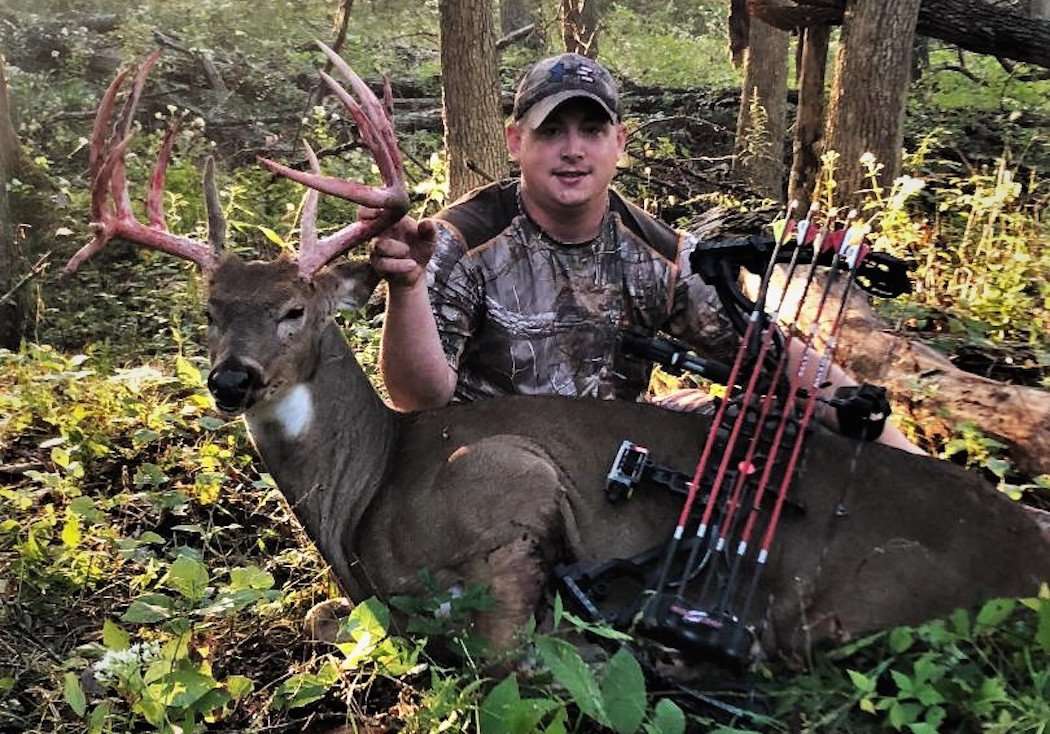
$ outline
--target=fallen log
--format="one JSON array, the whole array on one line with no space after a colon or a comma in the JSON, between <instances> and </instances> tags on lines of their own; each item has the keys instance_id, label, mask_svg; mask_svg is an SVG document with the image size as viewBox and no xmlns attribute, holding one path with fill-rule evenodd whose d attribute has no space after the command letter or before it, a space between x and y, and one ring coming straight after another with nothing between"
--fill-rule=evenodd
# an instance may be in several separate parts
<instances>
[{"instance_id":1,"label":"fallen log","mask_svg":"<svg viewBox=\"0 0 1050 734\"><path fill-rule=\"evenodd\" d=\"M838 343L839 360L856 379L885 386L896 399L898 408L919 424L928 437L938 440L950 437L961 422L971 422L978 426L982 432L1007 444L1011 459L1021 472L1034 475L1050 473L1050 392L1030 387L1008 384L963 371L954 365L946 356L920 341L897 332L875 314L867 296L855 291L848 302L847 318ZM801 290L801 280L795 278L788 292L788 303L795 303ZM807 327L812 320L812 308L803 309L800 326ZM826 308L836 308L842 291L840 286L833 291L835 301ZM784 287L782 271L776 285L778 292ZM786 312L795 313L792 305Z\"/></svg>"},{"instance_id":2,"label":"fallen log","mask_svg":"<svg viewBox=\"0 0 1050 734\"><path fill-rule=\"evenodd\" d=\"M916 33L951 43L965 50L1050 67L1050 20L1035 19L986 2L967 0L922 0ZM812 25L841 23L846 0L748 0L748 9L751 15L777 27L789 30Z\"/></svg>"}]
</instances>

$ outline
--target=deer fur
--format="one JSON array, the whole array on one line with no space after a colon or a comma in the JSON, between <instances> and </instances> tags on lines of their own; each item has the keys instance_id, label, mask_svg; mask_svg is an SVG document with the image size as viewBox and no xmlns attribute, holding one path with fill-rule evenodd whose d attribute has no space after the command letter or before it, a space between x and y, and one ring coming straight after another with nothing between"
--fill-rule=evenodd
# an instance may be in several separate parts
<instances>
[{"instance_id":1,"label":"deer fur","mask_svg":"<svg viewBox=\"0 0 1050 734\"><path fill-rule=\"evenodd\" d=\"M234 356L260 365L266 384L244 414L253 442L293 511L351 599L423 592L418 573L425 568L443 585L479 583L489 586L497 607L479 620L480 629L497 646L507 645L538 604L552 563L630 557L669 539L681 501L661 492L638 493L624 505L609 505L603 492L605 473L624 438L649 447L658 462L691 471L707 432L707 418L642 404L549 397L511 397L403 415L388 408L376 394L331 316L338 303L364 302L376 281L368 267L343 265L322 271L311 283L299 279L291 261L247 263L227 255L209 279L209 345L213 366ZM807 511L784 517L763 586L770 603L766 645L785 652L826 639L843 640L888 626L914 623L997 596L1033 594L1050 573L1046 539L1029 515L979 477L950 464L875 444L859 444L820 429L807 448L794 495ZM305 309L300 328L287 329L274 319L292 303Z\"/></svg>"}]
</instances>

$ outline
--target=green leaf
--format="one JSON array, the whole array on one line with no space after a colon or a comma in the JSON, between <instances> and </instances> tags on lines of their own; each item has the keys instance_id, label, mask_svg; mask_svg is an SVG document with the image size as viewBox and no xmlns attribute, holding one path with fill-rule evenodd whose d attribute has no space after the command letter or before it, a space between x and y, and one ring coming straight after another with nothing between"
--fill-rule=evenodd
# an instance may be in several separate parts
<instances>
[{"instance_id":1,"label":"green leaf","mask_svg":"<svg viewBox=\"0 0 1050 734\"><path fill-rule=\"evenodd\" d=\"M250 678L240 675L231 675L224 681L224 686L234 700L238 700L251 692L254 688L254 683Z\"/></svg>"},{"instance_id":2,"label":"green leaf","mask_svg":"<svg viewBox=\"0 0 1050 734\"><path fill-rule=\"evenodd\" d=\"M178 592L185 598L192 600L198 600L203 597L209 581L208 569L200 562L188 556L183 555L178 557L170 566L168 571L162 582L166 586Z\"/></svg>"},{"instance_id":3,"label":"green leaf","mask_svg":"<svg viewBox=\"0 0 1050 734\"><path fill-rule=\"evenodd\" d=\"M1045 653L1050 653L1050 599L1043 598L1039 600L1040 604L1038 614L1038 626L1036 636L1036 641Z\"/></svg>"},{"instance_id":4,"label":"green leaf","mask_svg":"<svg viewBox=\"0 0 1050 734\"><path fill-rule=\"evenodd\" d=\"M175 365L176 374L182 384L188 387L201 387L205 384L200 371L195 365L183 356L177 356Z\"/></svg>"},{"instance_id":5,"label":"green leaf","mask_svg":"<svg viewBox=\"0 0 1050 734\"><path fill-rule=\"evenodd\" d=\"M271 229L262 225L256 225L258 229L262 232L267 239L282 249L288 249L287 243L282 239L278 233Z\"/></svg>"},{"instance_id":6,"label":"green leaf","mask_svg":"<svg viewBox=\"0 0 1050 734\"><path fill-rule=\"evenodd\" d=\"M631 653L622 646L606 665L600 687L603 705L610 727L620 734L632 734L637 731L644 719L647 705L645 680L640 665Z\"/></svg>"},{"instance_id":7,"label":"green leaf","mask_svg":"<svg viewBox=\"0 0 1050 734\"><path fill-rule=\"evenodd\" d=\"M50 455L53 462L58 466L62 468L67 468L71 462L71 457L68 451L60 447L56 447L51 449Z\"/></svg>"},{"instance_id":8,"label":"green leaf","mask_svg":"<svg viewBox=\"0 0 1050 734\"><path fill-rule=\"evenodd\" d=\"M950 618L953 628L958 635L965 638L969 638L971 633L971 625L969 613L964 609L957 609L951 614Z\"/></svg>"},{"instance_id":9,"label":"green leaf","mask_svg":"<svg viewBox=\"0 0 1050 734\"><path fill-rule=\"evenodd\" d=\"M567 734L566 724L567 716L567 711L562 707L556 714L551 722L544 731L544 734Z\"/></svg>"},{"instance_id":10,"label":"green leaf","mask_svg":"<svg viewBox=\"0 0 1050 734\"><path fill-rule=\"evenodd\" d=\"M537 642L537 649L540 659L551 672L557 682L565 688L582 712L589 717L606 725L608 721L602 708L601 692L592 672L571 644L562 640L550 637L541 637Z\"/></svg>"},{"instance_id":11,"label":"green leaf","mask_svg":"<svg viewBox=\"0 0 1050 734\"><path fill-rule=\"evenodd\" d=\"M169 618L174 605L173 600L165 594L159 593L149 593L141 596L133 601L126 612L121 617L121 621L141 624L162 621Z\"/></svg>"},{"instance_id":12,"label":"green leaf","mask_svg":"<svg viewBox=\"0 0 1050 734\"><path fill-rule=\"evenodd\" d=\"M101 734L108 719L111 711L109 703L104 701L94 708L89 718L88 728L89 734Z\"/></svg>"},{"instance_id":13,"label":"green leaf","mask_svg":"<svg viewBox=\"0 0 1050 734\"><path fill-rule=\"evenodd\" d=\"M910 627L897 627L890 632L888 640L889 646L893 653L898 654L905 652L911 647L914 641L914 636Z\"/></svg>"},{"instance_id":14,"label":"green leaf","mask_svg":"<svg viewBox=\"0 0 1050 734\"><path fill-rule=\"evenodd\" d=\"M64 546L70 549L74 549L80 544L82 537L79 519L75 514L70 513L67 516L61 532L61 538Z\"/></svg>"},{"instance_id":15,"label":"green leaf","mask_svg":"<svg viewBox=\"0 0 1050 734\"><path fill-rule=\"evenodd\" d=\"M913 692L913 685L911 680L907 675L896 670L891 670L890 673L898 688L900 698L906 698L911 696Z\"/></svg>"},{"instance_id":16,"label":"green leaf","mask_svg":"<svg viewBox=\"0 0 1050 734\"><path fill-rule=\"evenodd\" d=\"M987 628L994 628L1010 616L1016 605L1016 600L1012 599L992 599L984 604L977 616L976 622L978 627Z\"/></svg>"},{"instance_id":17,"label":"green leaf","mask_svg":"<svg viewBox=\"0 0 1050 734\"><path fill-rule=\"evenodd\" d=\"M889 709L888 719L891 726L898 731L906 725L915 722L921 709L917 704L902 704L897 702Z\"/></svg>"},{"instance_id":18,"label":"green leaf","mask_svg":"<svg viewBox=\"0 0 1050 734\"><path fill-rule=\"evenodd\" d=\"M234 590L250 589L257 590L267 590L273 587L275 580L272 574L256 566L249 566L230 569L230 587Z\"/></svg>"},{"instance_id":19,"label":"green leaf","mask_svg":"<svg viewBox=\"0 0 1050 734\"><path fill-rule=\"evenodd\" d=\"M553 621L552 619L553 629L556 630L560 624L564 610L563 602L561 598L560 593L556 593L553 606Z\"/></svg>"},{"instance_id":20,"label":"green leaf","mask_svg":"<svg viewBox=\"0 0 1050 734\"><path fill-rule=\"evenodd\" d=\"M513 730L510 725L510 713L512 709L520 700L520 695L515 675L511 675L494 687L485 698L480 707L480 734L512 734Z\"/></svg>"},{"instance_id":21,"label":"green leaf","mask_svg":"<svg viewBox=\"0 0 1050 734\"><path fill-rule=\"evenodd\" d=\"M156 683L150 686L151 693L162 703L168 707L184 708L192 705L210 691L219 685L211 676L191 668L185 668L167 675Z\"/></svg>"},{"instance_id":22,"label":"green leaf","mask_svg":"<svg viewBox=\"0 0 1050 734\"><path fill-rule=\"evenodd\" d=\"M119 651L127 649L130 645L130 639L128 633L110 619L105 619L103 627L103 643L108 650L115 651Z\"/></svg>"},{"instance_id":23,"label":"green leaf","mask_svg":"<svg viewBox=\"0 0 1050 734\"><path fill-rule=\"evenodd\" d=\"M73 710L79 716L85 715L87 702L86 697L80 683L78 676L72 672L67 672L64 676L64 696L66 701Z\"/></svg>"},{"instance_id":24,"label":"green leaf","mask_svg":"<svg viewBox=\"0 0 1050 734\"><path fill-rule=\"evenodd\" d=\"M274 699L274 707L278 710L292 709L308 705L322 698L338 679L339 675L338 667L328 660L316 674L298 674L292 676L278 687Z\"/></svg>"},{"instance_id":25,"label":"green leaf","mask_svg":"<svg viewBox=\"0 0 1050 734\"><path fill-rule=\"evenodd\" d=\"M672 700L664 698L658 701L656 705L650 722L653 731L659 734L684 734L686 726L685 716L681 709Z\"/></svg>"},{"instance_id":26,"label":"green leaf","mask_svg":"<svg viewBox=\"0 0 1050 734\"><path fill-rule=\"evenodd\" d=\"M201 416L198 420L199 425L204 429L210 431L215 431L220 429L227 424L226 422L213 416Z\"/></svg>"},{"instance_id":27,"label":"green leaf","mask_svg":"<svg viewBox=\"0 0 1050 734\"><path fill-rule=\"evenodd\" d=\"M848 669L847 672L856 689L862 693L867 694L874 692L876 685L876 681L855 670Z\"/></svg>"},{"instance_id":28,"label":"green leaf","mask_svg":"<svg viewBox=\"0 0 1050 734\"><path fill-rule=\"evenodd\" d=\"M859 707L861 710L871 714L876 714L877 712L875 706L870 698L866 697L859 700Z\"/></svg>"},{"instance_id":29,"label":"green leaf","mask_svg":"<svg viewBox=\"0 0 1050 734\"><path fill-rule=\"evenodd\" d=\"M630 642L634 639L630 635L620 631L604 623L591 623L567 611L563 611L562 617L579 630L607 639L625 642Z\"/></svg>"}]
</instances>

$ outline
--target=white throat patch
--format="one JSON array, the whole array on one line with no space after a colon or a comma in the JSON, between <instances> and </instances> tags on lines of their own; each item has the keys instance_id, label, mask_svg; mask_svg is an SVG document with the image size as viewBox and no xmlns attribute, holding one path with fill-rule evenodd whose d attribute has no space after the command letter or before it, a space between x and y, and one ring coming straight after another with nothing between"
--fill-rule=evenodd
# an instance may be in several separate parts
<instances>
[{"instance_id":1,"label":"white throat patch","mask_svg":"<svg viewBox=\"0 0 1050 734\"><path fill-rule=\"evenodd\" d=\"M313 418L313 408L311 392L307 385L302 383L294 386L285 392L284 396L260 406L257 414L249 416L249 423L255 423L278 422L287 439L295 439L302 435L309 427Z\"/></svg>"}]
</instances>

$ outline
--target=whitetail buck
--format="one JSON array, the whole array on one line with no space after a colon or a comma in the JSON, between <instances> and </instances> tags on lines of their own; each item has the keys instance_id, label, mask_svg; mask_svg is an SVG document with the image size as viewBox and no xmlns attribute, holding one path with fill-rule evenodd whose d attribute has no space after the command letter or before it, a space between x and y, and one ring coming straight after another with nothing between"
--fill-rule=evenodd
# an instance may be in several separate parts
<instances>
[{"instance_id":1,"label":"whitetail buck","mask_svg":"<svg viewBox=\"0 0 1050 734\"><path fill-rule=\"evenodd\" d=\"M332 79L324 77L357 122L359 133L374 155L386 186L373 188L320 176L312 151L313 173L295 172L267 161L265 165L312 188L304 209L299 257L249 262L221 251L222 223L211 192L210 246L166 233L160 204L170 141L163 146L149 192L150 225L133 220L122 165L134 103L154 56L139 70L121 130L107 134L123 73L111 85L101 104L91 141L92 215L97 237L70 260L71 271L114 236L193 260L207 277L208 344L212 367L208 384L223 414L244 414L254 444L292 509L350 597L422 592L418 572L426 567L442 585L479 582L489 587L497 607L478 621L485 635L504 645L538 604L552 563L631 556L668 540L681 503L668 493L642 493L614 507L602 492L611 459L624 438L649 447L659 462L690 471L707 431L707 418L640 404L580 399L513 397L402 415L388 408L372 389L332 316L339 303L364 303L379 280L369 266L333 261L399 219L408 207L401 165L388 111L342 61L327 52L360 99L359 105ZM976 476L955 466L877 445L858 446L842 437L818 430L801 467L796 494L807 511L786 517L765 578L768 644L781 651L824 639L841 639L891 625L914 623L994 596L1031 594L1050 574L1046 540L1028 514ZM317 189L384 211L381 216L318 239L315 228Z\"/></svg>"}]
</instances>

